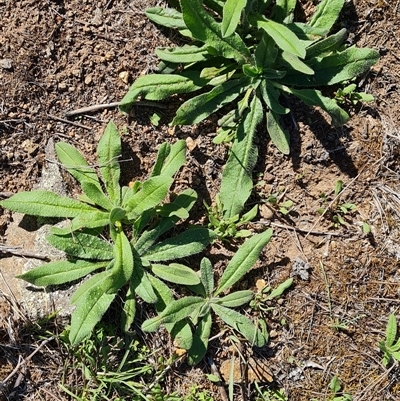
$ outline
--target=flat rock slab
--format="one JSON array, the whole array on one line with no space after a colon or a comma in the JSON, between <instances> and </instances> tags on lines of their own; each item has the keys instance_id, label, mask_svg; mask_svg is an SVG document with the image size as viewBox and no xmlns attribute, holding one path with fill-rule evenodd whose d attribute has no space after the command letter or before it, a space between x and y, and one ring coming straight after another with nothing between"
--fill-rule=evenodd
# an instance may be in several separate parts
<instances>
[{"instance_id":1,"label":"flat rock slab","mask_svg":"<svg viewBox=\"0 0 400 401\"><path fill-rule=\"evenodd\" d=\"M64 289L51 290L41 287L37 287L15 277L47 262L39 258L43 257L50 261L57 260L65 258L64 253L56 249L47 243L46 238L52 226L38 219L13 212L12 221L9 225L5 234L6 241L5 246L13 249L14 256L0 258L0 291L5 294L14 298L25 310L30 317L43 317L56 311L63 316L69 315L73 311L69 301L71 293L76 289L72 286ZM58 164L49 162L43 169L41 181L36 189L50 190L61 195L66 195L63 181ZM56 160L53 141L49 140L46 150L47 160ZM30 257L30 253L40 257Z\"/></svg>"}]
</instances>

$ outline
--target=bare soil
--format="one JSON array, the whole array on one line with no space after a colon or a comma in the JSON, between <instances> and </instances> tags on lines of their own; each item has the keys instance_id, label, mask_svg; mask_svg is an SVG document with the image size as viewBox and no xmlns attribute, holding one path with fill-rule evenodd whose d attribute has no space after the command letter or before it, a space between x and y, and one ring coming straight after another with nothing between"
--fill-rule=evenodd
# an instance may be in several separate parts
<instances>
[{"instance_id":1,"label":"bare soil","mask_svg":"<svg viewBox=\"0 0 400 401\"><path fill-rule=\"evenodd\" d=\"M373 47L381 52L381 60L358 81L361 89L374 95L376 102L348 109L352 116L348 124L340 128L331 128L323 112L294 103L286 124L291 133L292 153L289 157L279 154L262 131L259 136L259 158L254 178L256 185L250 203L261 202L260 214L251 227L255 232L271 226L276 233L244 285L255 289L258 279L274 287L292 275L296 283L279 302L272 302L273 310L264 314L271 336L267 349L254 351L243 345L243 352L269 371L261 379L272 387L284 388L289 400L330 400L329 383L334 374L339 377L343 390L359 401L400 400L399 367L394 364L389 370L382 365L378 342L384 339L388 314L395 313L399 319L400 281L399 265L400 253L400 161L400 121L399 68L400 1L374 0L355 0L347 3L338 23L350 31L349 41L360 47ZM162 142L185 138L189 147L187 164L175 185L193 187L208 204L218 190L227 149L212 144L215 128L214 121L172 131L168 124L179 99L158 109L143 105L136 106L129 117L121 115L114 106L73 118L66 117L67 112L91 105L119 102L136 77L156 70L155 47L176 43L175 33L158 29L145 18L144 8L164 2L153 0L68 1L0 0L0 196L33 188L46 164L45 147L50 139L67 141L77 147L92 161L97 143L107 122L113 119L124 134L124 176L126 181L146 176L152 165L157 148ZM0 388L7 400L23 370L22 381L28 383L23 399L70 399L58 389L63 356L57 353L57 343L44 347ZM17 365L19 357L26 358L39 343L26 330L26 321L19 314L10 294L0 293L0 381L4 380ZM211 372L205 362L195 371L180 363L169 371L164 383L166 389L184 394L190 384L207 385L202 372ZM226 333L212 343L209 352L219 369L223 370L234 352ZM343 216L346 224L333 227L334 207L344 202L355 204L356 210ZM283 215L267 201L268 196L277 193L280 202L294 201L289 214ZM8 211L0 211L0 241L7 245L6 229L13 217ZM254 387L236 387L236 399L255 400ZM161 124L156 128L148 120L155 111L163 112ZM345 190L336 201L334 191L337 180L343 181ZM200 200L192 221L198 223L205 211ZM221 243L216 260L232 253ZM222 398L217 389L208 384L217 401ZM312 4L307 0L301 2L305 14ZM71 194L76 191L73 181L67 181ZM363 222L371 228L370 234L362 232ZM164 349L166 355L174 348L170 345ZM18 324L25 329L17 336ZM328 209L322 217L319 208ZM153 347L161 342L155 337Z\"/></svg>"}]
</instances>

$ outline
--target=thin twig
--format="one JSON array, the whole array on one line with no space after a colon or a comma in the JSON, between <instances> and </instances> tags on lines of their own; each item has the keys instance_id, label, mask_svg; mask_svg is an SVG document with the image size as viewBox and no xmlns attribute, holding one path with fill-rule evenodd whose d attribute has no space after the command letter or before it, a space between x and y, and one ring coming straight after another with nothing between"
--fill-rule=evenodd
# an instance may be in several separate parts
<instances>
[{"instance_id":1,"label":"thin twig","mask_svg":"<svg viewBox=\"0 0 400 401\"><path fill-rule=\"evenodd\" d=\"M85 107L70 111L66 112L65 115L66 117L70 117L89 113L105 109L118 107L120 104L120 102L113 102L111 103L99 104ZM165 109L168 106L156 102L146 101L137 101L132 104L132 106L138 106L153 107Z\"/></svg>"},{"instance_id":2,"label":"thin twig","mask_svg":"<svg viewBox=\"0 0 400 401\"><path fill-rule=\"evenodd\" d=\"M326 232L316 231L294 227L272 222L264 222L261 221L257 222L251 222L254 224L269 224L272 226L283 229L291 230L302 233L309 233L313 235L319 235L328 236L326 235L335 236L345 236L345 234L333 232Z\"/></svg>"},{"instance_id":3,"label":"thin twig","mask_svg":"<svg viewBox=\"0 0 400 401\"><path fill-rule=\"evenodd\" d=\"M10 254L17 256L31 258L38 259L46 261L49 261L50 259L48 256L28 251L24 251L21 246L14 246L0 245L0 251L1 253Z\"/></svg>"},{"instance_id":4,"label":"thin twig","mask_svg":"<svg viewBox=\"0 0 400 401\"><path fill-rule=\"evenodd\" d=\"M209 362L212 374L219 378L219 382L217 383L221 398L224 401L229 401L225 388L222 383L223 383L222 378L212 358L210 357L208 357L208 362Z\"/></svg>"},{"instance_id":5,"label":"thin twig","mask_svg":"<svg viewBox=\"0 0 400 401\"><path fill-rule=\"evenodd\" d=\"M72 121L62 118L49 114L47 114L48 117L54 120L69 124L73 125L74 126L88 130L89 130L93 129L85 125Z\"/></svg>"}]
</instances>

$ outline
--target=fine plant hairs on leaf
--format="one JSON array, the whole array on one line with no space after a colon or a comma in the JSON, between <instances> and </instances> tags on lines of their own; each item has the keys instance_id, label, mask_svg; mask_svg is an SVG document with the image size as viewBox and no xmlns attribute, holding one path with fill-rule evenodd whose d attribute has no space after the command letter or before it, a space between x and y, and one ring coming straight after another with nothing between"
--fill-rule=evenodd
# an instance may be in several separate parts
<instances>
[{"instance_id":1,"label":"fine plant hairs on leaf","mask_svg":"<svg viewBox=\"0 0 400 401\"><path fill-rule=\"evenodd\" d=\"M342 125L348 121L349 115L338 103L338 99L329 97L323 93L325 87L353 81L357 76L365 73L379 59L379 52L368 48L347 47L345 42L347 35L344 28L336 32L332 30L344 5L344 0L321 0L316 7L315 12L307 22L295 22L294 17L297 0L262 1L246 0L209 1L193 0L181 0L179 9L154 7L147 10L145 15L155 23L178 31L184 38L185 44L181 46L158 48L155 52L160 59L159 73L138 77L120 103L120 109L126 113L140 96L150 100L163 100L175 94L187 94L187 99L177 110L171 125L187 125L199 123L215 112L219 115L217 134L214 143L233 142L222 179L221 200L224 206L224 218L229 219L241 211L250 194L252 185L251 174L254 167L256 155L254 140L256 133L268 133L272 143L284 154L290 154L290 134L283 126L280 118L289 112L287 96L295 97L308 106L318 106L330 116L333 125ZM236 186L232 186L232 177L238 178ZM230 192L232 187L235 192L233 196Z\"/></svg>"},{"instance_id":2,"label":"fine plant hairs on leaf","mask_svg":"<svg viewBox=\"0 0 400 401\"><path fill-rule=\"evenodd\" d=\"M261 233L257 234L246 240L239 248L225 269L217 285L215 285L213 267L209 259L203 258L200 264L200 280L198 284L187 286L193 295L185 295L178 299L174 300L172 293L161 281L154 282L156 290L162 301L156 308L158 314L154 317L145 321L141 328L147 332L155 331L163 324L171 334L177 346L187 350L189 363L193 365L199 362L204 356L207 350L212 324L212 314L217 315L223 322L237 331L249 342L258 347L264 346L268 340L266 330L262 330L249 318L234 309L249 303L254 297L253 291L249 290L232 291L232 287L253 267L263 249L269 241L272 235L272 229ZM221 294L229 290L227 295Z\"/></svg>"},{"instance_id":3,"label":"fine plant hairs on leaf","mask_svg":"<svg viewBox=\"0 0 400 401\"><path fill-rule=\"evenodd\" d=\"M78 200L57 195L49 191L30 191L16 194L0 204L14 211L45 217L71 218L70 225L62 229L53 227L47 239L50 244L66 253L67 260L55 261L33 269L19 277L37 286L56 286L91 276L78 287L70 300L76 307L72 315L69 339L72 344L77 344L90 334L118 294L123 296L122 329L127 331L134 320L137 296L149 303L156 303L158 299L151 281L154 275L167 282L196 285L200 283L198 275L190 268L174 261L200 252L218 237L208 228L196 227L159 242L160 236L165 234L180 221L188 218L190 211L197 199L196 191L186 189L168 204L165 199L176 172L185 162L185 142L181 140L172 145L162 144L158 152L153 169L148 179L142 182L137 181L130 187L120 187L120 168L118 160L121 153L121 140L116 126L111 122L107 127L97 147L99 171L91 167L77 149L66 143L57 144L57 154L63 166L77 181L83 191ZM104 238L104 229L108 228L109 240Z\"/></svg>"}]
</instances>

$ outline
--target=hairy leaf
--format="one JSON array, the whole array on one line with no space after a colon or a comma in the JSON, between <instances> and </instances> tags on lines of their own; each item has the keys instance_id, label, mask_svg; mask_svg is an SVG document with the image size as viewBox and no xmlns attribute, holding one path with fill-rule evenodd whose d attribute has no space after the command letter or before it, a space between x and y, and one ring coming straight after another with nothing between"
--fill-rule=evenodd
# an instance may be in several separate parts
<instances>
[{"instance_id":1,"label":"hairy leaf","mask_svg":"<svg viewBox=\"0 0 400 401\"><path fill-rule=\"evenodd\" d=\"M267 121L267 130L271 139L273 143L278 149L281 153L288 155L290 152L290 139L289 132L283 129L280 124L279 121L280 116L275 113L275 112L271 110L266 113Z\"/></svg>"},{"instance_id":2,"label":"hairy leaf","mask_svg":"<svg viewBox=\"0 0 400 401\"><path fill-rule=\"evenodd\" d=\"M390 314L388 319L388 323L386 329L386 336L385 343L387 347L391 347L394 343L396 338L397 332L397 323L396 318L394 314Z\"/></svg>"},{"instance_id":3,"label":"hairy leaf","mask_svg":"<svg viewBox=\"0 0 400 401\"><path fill-rule=\"evenodd\" d=\"M168 62L178 64L191 64L196 62L205 61L210 55L208 51L208 46L204 45L205 46L200 47L193 45L185 45L180 47L156 48L155 52L158 57L165 62Z\"/></svg>"},{"instance_id":4,"label":"hairy leaf","mask_svg":"<svg viewBox=\"0 0 400 401\"><path fill-rule=\"evenodd\" d=\"M110 200L103 192L99 186L91 182L85 181L84 180L81 184L82 189L85 194L95 205L99 206L104 209L110 211L113 205Z\"/></svg>"},{"instance_id":5,"label":"hairy leaf","mask_svg":"<svg viewBox=\"0 0 400 401\"><path fill-rule=\"evenodd\" d=\"M185 140L179 140L171 146L170 145L170 150L168 155L164 161L159 173L168 177L173 177L176 173L184 164L186 160L186 144ZM156 176L157 174L152 173Z\"/></svg>"},{"instance_id":6,"label":"hairy leaf","mask_svg":"<svg viewBox=\"0 0 400 401\"><path fill-rule=\"evenodd\" d=\"M273 299L279 297L289 288L290 288L293 283L293 278L289 278L282 283L269 294L268 295L266 299Z\"/></svg>"},{"instance_id":7,"label":"hairy leaf","mask_svg":"<svg viewBox=\"0 0 400 401\"><path fill-rule=\"evenodd\" d=\"M59 285L77 280L101 268L107 267L108 262L97 262L80 260L72 261L63 260L61 261L56 261L45 264L35 268L17 277L22 279L37 286L42 286Z\"/></svg>"},{"instance_id":8,"label":"hairy leaf","mask_svg":"<svg viewBox=\"0 0 400 401\"><path fill-rule=\"evenodd\" d=\"M223 17L221 27L221 32L223 39L231 35L235 32L238 25L240 21L241 14L245 6L246 6L247 0L226 0L223 9Z\"/></svg>"},{"instance_id":9,"label":"hairy leaf","mask_svg":"<svg viewBox=\"0 0 400 401\"><path fill-rule=\"evenodd\" d=\"M323 35L328 34L331 28L336 21L342 9L344 4L344 0L323 0L316 6L316 11L309 22L309 25L314 28L319 28L323 30Z\"/></svg>"},{"instance_id":10,"label":"hairy leaf","mask_svg":"<svg viewBox=\"0 0 400 401\"><path fill-rule=\"evenodd\" d=\"M213 293L214 289L214 279L212 265L209 259L204 257L201 261L200 268L201 278L201 282L204 287L206 297L211 297Z\"/></svg>"},{"instance_id":11,"label":"hairy leaf","mask_svg":"<svg viewBox=\"0 0 400 401\"><path fill-rule=\"evenodd\" d=\"M136 300L134 290L130 287L129 287L126 295L121 318L121 328L124 333L125 333L129 332L130 328L134 322L134 320L136 313Z\"/></svg>"},{"instance_id":12,"label":"hairy leaf","mask_svg":"<svg viewBox=\"0 0 400 401\"><path fill-rule=\"evenodd\" d=\"M188 28L195 38L215 49L219 55L229 59L233 59L237 61L239 65L247 63L251 60L250 52L238 34L235 33L228 37L224 38L221 33L221 24L217 23L203 8L201 0L181 0L181 5L183 14L183 18Z\"/></svg>"},{"instance_id":13,"label":"hairy leaf","mask_svg":"<svg viewBox=\"0 0 400 401\"><path fill-rule=\"evenodd\" d=\"M307 75L314 75L314 71L305 63L298 58L298 56L294 55L294 54L283 51L282 54L282 59L286 62L288 67L295 70Z\"/></svg>"},{"instance_id":14,"label":"hairy leaf","mask_svg":"<svg viewBox=\"0 0 400 401\"><path fill-rule=\"evenodd\" d=\"M278 114L287 114L289 111L289 109L282 106L279 102L280 93L273 85L270 80L264 79L261 83L258 88L262 98L266 104L269 109Z\"/></svg>"},{"instance_id":15,"label":"hairy leaf","mask_svg":"<svg viewBox=\"0 0 400 401\"><path fill-rule=\"evenodd\" d=\"M257 234L247 240L244 244L240 246L238 250L233 257L226 268L222 276L218 287L213 296L215 296L230 288L246 274L252 267L257 260L262 250L269 241L272 235L272 230L269 229L262 233Z\"/></svg>"},{"instance_id":16,"label":"hairy leaf","mask_svg":"<svg viewBox=\"0 0 400 401\"><path fill-rule=\"evenodd\" d=\"M146 16L152 21L160 25L167 27L167 28L186 29L186 25L183 19L182 13L172 8L158 7L146 8Z\"/></svg>"},{"instance_id":17,"label":"hairy leaf","mask_svg":"<svg viewBox=\"0 0 400 401\"><path fill-rule=\"evenodd\" d=\"M189 285L195 285L200 283L200 279L196 272L184 265L176 263L172 263L168 265L156 264L151 264L151 269L153 273L162 279L176 284Z\"/></svg>"},{"instance_id":18,"label":"hairy leaf","mask_svg":"<svg viewBox=\"0 0 400 401\"><path fill-rule=\"evenodd\" d=\"M327 37L317 41L311 45L306 49L306 59L310 59L318 57L323 57L332 52L339 50L343 44L347 37L347 30L344 28L334 34Z\"/></svg>"},{"instance_id":19,"label":"hairy leaf","mask_svg":"<svg viewBox=\"0 0 400 401\"><path fill-rule=\"evenodd\" d=\"M226 307L232 308L241 306L249 302L253 299L254 295L253 291L249 290L240 290L242 291L237 291L227 295L218 299L217 303Z\"/></svg>"},{"instance_id":20,"label":"hairy leaf","mask_svg":"<svg viewBox=\"0 0 400 401\"><path fill-rule=\"evenodd\" d=\"M207 313L204 318L200 320L193 336L193 343L188 353L188 361L189 365L195 365L200 362L206 353L212 325L212 318L210 313Z\"/></svg>"}]
</instances>

